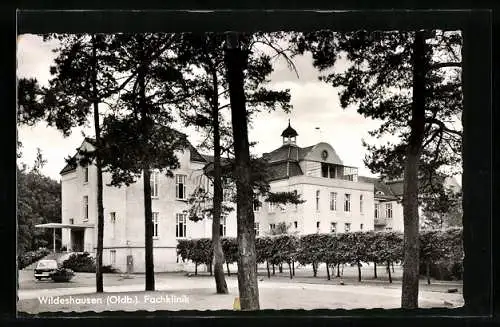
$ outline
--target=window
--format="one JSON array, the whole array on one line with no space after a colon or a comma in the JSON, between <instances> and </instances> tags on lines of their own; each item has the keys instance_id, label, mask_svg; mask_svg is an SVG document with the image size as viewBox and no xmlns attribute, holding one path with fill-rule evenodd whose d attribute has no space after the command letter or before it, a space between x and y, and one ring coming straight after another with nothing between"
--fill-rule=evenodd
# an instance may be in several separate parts
<instances>
[{"instance_id":1,"label":"window","mask_svg":"<svg viewBox=\"0 0 500 327\"><path fill-rule=\"evenodd\" d=\"M111 238L115 238L116 215L116 212L110 212L110 216L111 230Z\"/></svg>"},{"instance_id":2,"label":"window","mask_svg":"<svg viewBox=\"0 0 500 327\"><path fill-rule=\"evenodd\" d=\"M158 180L159 172L157 171L152 171L150 177L151 196L151 197L156 198L159 196L158 191Z\"/></svg>"},{"instance_id":3,"label":"window","mask_svg":"<svg viewBox=\"0 0 500 327\"><path fill-rule=\"evenodd\" d=\"M88 166L87 166L83 168L84 172L84 183L88 183L89 179L89 170Z\"/></svg>"},{"instance_id":4,"label":"window","mask_svg":"<svg viewBox=\"0 0 500 327\"><path fill-rule=\"evenodd\" d=\"M328 175L328 168L329 170L328 164L322 163L321 162L322 177L326 178L330 177Z\"/></svg>"},{"instance_id":5,"label":"window","mask_svg":"<svg viewBox=\"0 0 500 327\"><path fill-rule=\"evenodd\" d=\"M259 236L259 229L260 225L259 227L259 222L255 222L254 225L254 229L256 237L257 236Z\"/></svg>"},{"instance_id":6,"label":"window","mask_svg":"<svg viewBox=\"0 0 500 327\"><path fill-rule=\"evenodd\" d=\"M185 199L187 198L186 191L186 175L176 175L176 198L179 199Z\"/></svg>"},{"instance_id":7,"label":"window","mask_svg":"<svg viewBox=\"0 0 500 327\"><path fill-rule=\"evenodd\" d=\"M69 219L69 224L74 224L74 219L72 218Z\"/></svg>"},{"instance_id":8,"label":"window","mask_svg":"<svg viewBox=\"0 0 500 327\"><path fill-rule=\"evenodd\" d=\"M335 233L336 233L337 229L337 223L335 222L331 222L330 227L330 232Z\"/></svg>"},{"instance_id":9,"label":"window","mask_svg":"<svg viewBox=\"0 0 500 327\"><path fill-rule=\"evenodd\" d=\"M360 226L360 230L363 231L364 226L365 225L361 223Z\"/></svg>"},{"instance_id":10,"label":"window","mask_svg":"<svg viewBox=\"0 0 500 327\"><path fill-rule=\"evenodd\" d=\"M183 237L187 237L186 232L186 217L187 215L183 213L177 214L176 215L176 237L180 238Z\"/></svg>"},{"instance_id":11,"label":"window","mask_svg":"<svg viewBox=\"0 0 500 327\"><path fill-rule=\"evenodd\" d=\"M221 218L220 229L220 236L226 236L226 216L222 216Z\"/></svg>"},{"instance_id":12,"label":"window","mask_svg":"<svg viewBox=\"0 0 500 327\"><path fill-rule=\"evenodd\" d=\"M318 220L316 223L317 232L321 231L320 230L320 223Z\"/></svg>"},{"instance_id":13,"label":"window","mask_svg":"<svg viewBox=\"0 0 500 327\"><path fill-rule=\"evenodd\" d=\"M255 212L259 212L260 210L261 205L257 199L256 198L253 202L253 211Z\"/></svg>"},{"instance_id":14,"label":"window","mask_svg":"<svg viewBox=\"0 0 500 327\"><path fill-rule=\"evenodd\" d=\"M360 213L363 213L363 195L360 195L360 201L359 199L360 203L359 201L360 205Z\"/></svg>"},{"instance_id":15,"label":"window","mask_svg":"<svg viewBox=\"0 0 500 327\"><path fill-rule=\"evenodd\" d=\"M345 229L344 227L345 231L346 232L350 232L351 227L351 223L345 223Z\"/></svg>"},{"instance_id":16,"label":"window","mask_svg":"<svg viewBox=\"0 0 500 327\"><path fill-rule=\"evenodd\" d=\"M159 214L158 212L154 212L152 213L153 227L153 236L154 238L158 238L159 236Z\"/></svg>"},{"instance_id":17,"label":"window","mask_svg":"<svg viewBox=\"0 0 500 327\"><path fill-rule=\"evenodd\" d=\"M337 209L337 193L335 192L331 192L330 195L330 210L332 211L336 211Z\"/></svg>"},{"instance_id":18,"label":"window","mask_svg":"<svg viewBox=\"0 0 500 327\"><path fill-rule=\"evenodd\" d=\"M275 224L269 224L270 229L271 233L275 228L276 227Z\"/></svg>"},{"instance_id":19,"label":"window","mask_svg":"<svg viewBox=\"0 0 500 327\"><path fill-rule=\"evenodd\" d=\"M351 210L351 194L345 194L344 209L345 212L350 212Z\"/></svg>"},{"instance_id":20,"label":"window","mask_svg":"<svg viewBox=\"0 0 500 327\"><path fill-rule=\"evenodd\" d=\"M281 212L286 212L286 205L285 204L281 204L280 206Z\"/></svg>"},{"instance_id":21,"label":"window","mask_svg":"<svg viewBox=\"0 0 500 327\"><path fill-rule=\"evenodd\" d=\"M294 228L297 229L298 227L298 222L296 221L294 221Z\"/></svg>"},{"instance_id":22,"label":"window","mask_svg":"<svg viewBox=\"0 0 500 327\"><path fill-rule=\"evenodd\" d=\"M88 220L89 216L89 211L88 196L84 196L83 199L84 218L84 220Z\"/></svg>"},{"instance_id":23,"label":"window","mask_svg":"<svg viewBox=\"0 0 500 327\"><path fill-rule=\"evenodd\" d=\"M392 228L390 227L386 227L386 231L392 231Z\"/></svg>"},{"instance_id":24,"label":"window","mask_svg":"<svg viewBox=\"0 0 500 327\"><path fill-rule=\"evenodd\" d=\"M229 189L225 188L223 190L223 201L226 202L230 202L231 200L231 193Z\"/></svg>"},{"instance_id":25,"label":"window","mask_svg":"<svg viewBox=\"0 0 500 327\"><path fill-rule=\"evenodd\" d=\"M110 250L110 263L111 265L115 265L116 263L116 250Z\"/></svg>"},{"instance_id":26,"label":"window","mask_svg":"<svg viewBox=\"0 0 500 327\"><path fill-rule=\"evenodd\" d=\"M379 212L380 210L380 205L381 204L377 203L375 205L375 218L379 218L380 214Z\"/></svg>"},{"instance_id":27,"label":"window","mask_svg":"<svg viewBox=\"0 0 500 327\"><path fill-rule=\"evenodd\" d=\"M274 212L275 204L273 202L269 202L269 212Z\"/></svg>"},{"instance_id":28,"label":"window","mask_svg":"<svg viewBox=\"0 0 500 327\"><path fill-rule=\"evenodd\" d=\"M392 203L387 203L386 206L386 217L388 218L392 218L393 214L392 209Z\"/></svg>"},{"instance_id":29,"label":"window","mask_svg":"<svg viewBox=\"0 0 500 327\"><path fill-rule=\"evenodd\" d=\"M320 192L318 189L316 192L316 211L319 211L319 204L320 196Z\"/></svg>"}]
</instances>

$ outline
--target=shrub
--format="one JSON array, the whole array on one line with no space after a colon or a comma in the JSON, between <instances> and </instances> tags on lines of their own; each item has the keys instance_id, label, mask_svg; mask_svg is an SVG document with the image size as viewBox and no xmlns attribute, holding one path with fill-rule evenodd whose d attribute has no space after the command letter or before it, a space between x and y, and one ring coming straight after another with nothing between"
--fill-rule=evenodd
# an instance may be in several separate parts
<instances>
[{"instance_id":1,"label":"shrub","mask_svg":"<svg viewBox=\"0 0 500 327\"><path fill-rule=\"evenodd\" d=\"M58 268L57 270L50 275L51 279L55 282L68 282L73 278L74 274L73 270L66 268Z\"/></svg>"},{"instance_id":2,"label":"shrub","mask_svg":"<svg viewBox=\"0 0 500 327\"><path fill-rule=\"evenodd\" d=\"M73 254L67 259L62 263L62 267L71 269L75 272L95 272L95 259L90 256L88 252L85 252L80 254Z\"/></svg>"},{"instance_id":3,"label":"shrub","mask_svg":"<svg viewBox=\"0 0 500 327\"><path fill-rule=\"evenodd\" d=\"M51 253L50 252L47 248L42 248L35 251L29 251L22 254L18 255L18 267L19 269L23 269L33 263L41 259Z\"/></svg>"}]
</instances>

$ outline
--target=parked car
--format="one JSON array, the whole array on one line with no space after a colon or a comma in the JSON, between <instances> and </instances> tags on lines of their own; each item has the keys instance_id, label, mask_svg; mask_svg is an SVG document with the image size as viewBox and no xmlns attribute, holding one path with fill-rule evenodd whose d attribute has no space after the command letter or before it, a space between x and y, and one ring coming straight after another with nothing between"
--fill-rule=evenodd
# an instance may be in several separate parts
<instances>
[{"instance_id":1,"label":"parked car","mask_svg":"<svg viewBox=\"0 0 500 327\"><path fill-rule=\"evenodd\" d=\"M56 260L39 260L37 264L34 271L34 276L37 280L41 280L43 278L51 278L51 274L55 272L58 268L58 264Z\"/></svg>"}]
</instances>

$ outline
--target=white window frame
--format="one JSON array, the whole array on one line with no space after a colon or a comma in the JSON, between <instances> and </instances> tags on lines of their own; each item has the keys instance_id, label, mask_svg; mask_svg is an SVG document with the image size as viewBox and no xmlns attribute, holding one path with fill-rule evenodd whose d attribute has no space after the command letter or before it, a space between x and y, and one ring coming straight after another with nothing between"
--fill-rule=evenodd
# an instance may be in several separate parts
<instances>
[{"instance_id":1,"label":"white window frame","mask_svg":"<svg viewBox=\"0 0 500 327\"><path fill-rule=\"evenodd\" d=\"M111 230L111 238L113 239L115 238L116 220L116 212L110 212L110 216Z\"/></svg>"},{"instance_id":2,"label":"white window frame","mask_svg":"<svg viewBox=\"0 0 500 327\"><path fill-rule=\"evenodd\" d=\"M84 210L83 217L83 221L88 221L89 219L89 197L90 196L87 195L83 196L83 212Z\"/></svg>"},{"instance_id":3,"label":"white window frame","mask_svg":"<svg viewBox=\"0 0 500 327\"><path fill-rule=\"evenodd\" d=\"M110 263L111 265L115 265L116 263L116 250L110 250Z\"/></svg>"},{"instance_id":4,"label":"white window frame","mask_svg":"<svg viewBox=\"0 0 500 327\"><path fill-rule=\"evenodd\" d=\"M254 222L254 228L255 236L259 236L260 226L259 222Z\"/></svg>"},{"instance_id":5,"label":"white window frame","mask_svg":"<svg viewBox=\"0 0 500 327\"><path fill-rule=\"evenodd\" d=\"M83 179L83 183L86 184L89 182L89 169L88 165L83 167L83 175L84 175Z\"/></svg>"},{"instance_id":6,"label":"white window frame","mask_svg":"<svg viewBox=\"0 0 500 327\"><path fill-rule=\"evenodd\" d=\"M375 203L375 209L374 216L376 219L380 218L380 203Z\"/></svg>"},{"instance_id":7,"label":"white window frame","mask_svg":"<svg viewBox=\"0 0 500 327\"><path fill-rule=\"evenodd\" d=\"M330 225L330 232L332 233L336 233L337 231L337 222L331 222Z\"/></svg>"},{"instance_id":8,"label":"white window frame","mask_svg":"<svg viewBox=\"0 0 500 327\"><path fill-rule=\"evenodd\" d=\"M178 174L175 176L176 180L176 185L175 190L176 188L176 199L179 200L185 200L187 199L186 188L187 175L179 174ZM178 196L180 195L180 187L182 187L182 197Z\"/></svg>"},{"instance_id":9,"label":"white window frame","mask_svg":"<svg viewBox=\"0 0 500 327\"><path fill-rule=\"evenodd\" d=\"M177 213L176 216L176 238L187 238L187 226L186 228L187 220L187 214L183 213ZM182 228L180 228L181 226L182 223ZM178 236L181 235L182 233L182 236Z\"/></svg>"},{"instance_id":10,"label":"white window frame","mask_svg":"<svg viewBox=\"0 0 500 327\"><path fill-rule=\"evenodd\" d=\"M294 228L297 229L298 229L298 221L294 221Z\"/></svg>"},{"instance_id":11,"label":"white window frame","mask_svg":"<svg viewBox=\"0 0 500 327\"><path fill-rule=\"evenodd\" d=\"M276 227L276 224L272 223L270 224L269 225L269 229L271 233Z\"/></svg>"},{"instance_id":12,"label":"white window frame","mask_svg":"<svg viewBox=\"0 0 500 327\"><path fill-rule=\"evenodd\" d=\"M152 170L150 176L151 194L151 198L159 198L159 172L155 170L153 172Z\"/></svg>"},{"instance_id":13,"label":"white window frame","mask_svg":"<svg viewBox=\"0 0 500 327\"><path fill-rule=\"evenodd\" d=\"M159 239L159 212L152 212L153 231L153 239Z\"/></svg>"},{"instance_id":14,"label":"white window frame","mask_svg":"<svg viewBox=\"0 0 500 327\"><path fill-rule=\"evenodd\" d=\"M386 216L388 219L392 219L393 217L393 212L392 203L386 203Z\"/></svg>"},{"instance_id":15,"label":"white window frame","mask_svg":"<svg viewBox=\"0 0 500 327\"><path fill-rule=\"evenodd\" d=\"M364 208L364 198L362 194L361 194L359 198L360 212L362 214L363 214Z\"/></svg>"},{"instance_id":16,"label":"white window frame","mask_svg":"<svg viewBox=\"0 0 500 327\"><path fill-rule=\"evenodd\" d=\"M221 215L220 226L222 226L222 235L219 236L224 237L227 235L226 230L226 226L227 220L225 215L223 215L222 217Z\"/></svg>"},{"instance_id":17,"label":"white window frame","mask_svg":"<svg viewBox=\"0 0 500 327\"><path fill-rule=\"evenodd\" d=\"M319 212L320 210L320 190L316 190L316 211Z\"/></svg>"},{"instance_id":18,"label":"white window frame","mask_svg":"<svg viewBox=\"0 0 500 327\"><path fill-rule=\"evenodd\" d=\"M330 211L337 211L337 192L330 192Z\"/></svg>"},{"instance_id":19,"label":"white window frame","mask_svg":"<svg viewBox=\"0 0 500 327\"><path fill-rule=\"evenodd\" d=\"M351 223L344 223L344 231L347 232L345 233L350 232L351 228Z\"/></svg>"},{"instance_id":20,"label":"white window frame","mask_svg":"<svg viewBox=\"0 0 500 327\"><path fill-rule=\"evenodd\" d=\"M351 194L346 193L344 196L344 212L351 212Z\"/></svg>"}]
</instances>

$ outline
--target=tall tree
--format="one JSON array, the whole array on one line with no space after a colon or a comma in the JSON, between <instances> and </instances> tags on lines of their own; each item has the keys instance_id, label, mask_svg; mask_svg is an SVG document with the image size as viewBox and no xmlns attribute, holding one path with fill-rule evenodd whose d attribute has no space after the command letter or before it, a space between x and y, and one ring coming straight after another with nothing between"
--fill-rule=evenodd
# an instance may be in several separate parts
<instances>
[{"instance_id":1,"label":"tall tree","mask_svg":"<svg viewBox=\"0 0 500 327\"><path fill-rule=\"evenodd\" d=\"M174 68L171 50L175 47L178 36L171 34L147 34L119 34L114 39L114 47L120 60L113 66L117 73L130 76L127 80L128 84L120 91L116 105L112 107L113 112L103 122L102 156L105 167L112 172L112 186L129 185L142 177L144 204L145 261L146 273L145 287L147 291L154 290L153 231L150 175L153 170L165 172L167 176L172 176L171 170L180 166L175 151L181 151L189 145L186 136L169 127L173 119L169 108L178 102L182 90L183 78L181 73ZM135 69L137 74L131 74Z\"/></svg>"},{"instance_id":2,"label":"tall tree","mask_svg":"<svg viewBox=\"0 0 500 327\"><path fill-rule=\"evenodd\" d=\"M182 45L179 50L179 60L184 67L185 75L190 76L187 80L190 95L188 99L180 108L180 113L187 125L194 125L201 128L206 136L202 146L213 149L213 161L212 174L214 190L212 200L212 239L214 251L214 275L217 293L223 294L228 293L223 270L224 258L219 233L219 228L222 210L223 188L221 157L224 152L230 156L231 150L231 128L225 119L224 110L229 107L228 86L224 66L224 51L223 47L225 36L219 33L206 33L200 34L184 33L182 37ZM289 104L290 98L289 90L277 91L269 89L264 85L273 69L271 62L272 58L261 51L257 51L249 56L247 65L245 69L244 89L247 100L247 109L250 113L264 109L271 110L280 107L288 112L291 108ZM254 43L268 41L277 37L263 34L257 34L247 40Z\"/></svg>"},{"instance_id":3,"label":"tall tree","mask_svg":"<svg viewBox=\"0 0 500 327\"><path fill-rule=\"evenodd\" d=\"M54 50L58 55L55 60L55 65L50 68L52 77L48 87L40 87L35 79L22 79L19 84L20 103L21 109L18 114L21 121L27 124L32 124L42 119L47 120L48 124L57 127L66 136L70 135L73 127L86 125L89 116L93 115L93 123L95 135L94 150L91 158L84 153L80 153L80 164L87 165L93 161L97 169L97 233L98 231L96 258L96 292L103 292L102 260L104 227L102 165L99 149L101 145L99 104L104 102L119 90L119 86L113 74L109 69L109 63L118 60L114 55L110 47L112 36L98 35L88 35L51 34L43 36L45 41L52 40L58 40L58 47Z\"/></svg>"},{"instance_id":4,"label":"tall tree","mask_svg":"<svg viewBox=\"0 0 500 327\"><path fill-rule=\"evenodd\" d=\"M259 295L257 278L254 224L254 215L252 206L253 198L253 192L251 184L251 172L247 120L247 113L245 103L244 80L244 71L248 58L248 50L241 49L240 37L237 33L231 32L227 34L225 49L225 64L227 71L227 79L229 87L230 104L235 156L235 171L237 191L237 238L239 255L238 260L238 282L241 310L259 310Z\"/></svg>"},{"instance_id":5,"label":"tall tree","mask_svg":"<svg viewBox=\"0 0 500 327\"><path fill-rule=\"evenodd\" d=\"M363 142L369 152L364 162L375 173L379 173L385 178L399 178L404 175L404 192L403 196L405 245L402 302L402 308L418 308L418 249L419 219L418 214L419 194L437 193L442 187L439 177L453 174L460 170L461 156L461 134L459 123L462 106L460 57L461 35L457 32L438 31L394 32L372 32L360 31L349 33L338 33L327 31L321 31L299 36L293 39L299 53L306 51L312 52L314 64L322 73L321 80L339 88L341 107L353 106L365 117L382 120L380 128L371 132L371 136L380 138L386 135L396 136L398 141L382 145L371 145ZM341 58L346 60L347 68L343 70L333 65Z\"/></svg>"}]
</instances>

